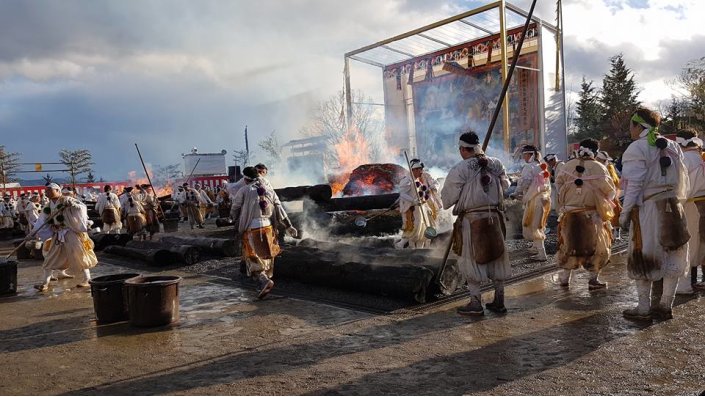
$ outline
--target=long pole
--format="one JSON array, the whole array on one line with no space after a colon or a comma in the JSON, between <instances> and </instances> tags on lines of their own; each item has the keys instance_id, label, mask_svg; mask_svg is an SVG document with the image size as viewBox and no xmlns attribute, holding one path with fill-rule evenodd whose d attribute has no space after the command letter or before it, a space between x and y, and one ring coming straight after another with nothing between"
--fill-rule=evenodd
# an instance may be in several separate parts
<instances>
[{"instance_id":1,"label":"long pole","mask_svg":"<svg viewBox=\"0 0 705 397\"><path fill-rule=\"evenodd\" d=\"M506 14L506 0L501 0L499 8L500 34L501 64L501 74L504 83L509 80L507 65L508 54L507 43ZM505 153L510 151L510 128L509 105L509 95L505 95L505 97L501 100L503 113L502 112L503 124L503 140ZM519 55L515 49L512 56L516 59Z\"/></svg>"},{"instance_id":2,"label":"long pole","mask_svg":"<svg viewBox=\"0 0 705 397\"><path fill-rule=\"evenodd\" d=\"M482 150L485 151L489 143L493 129L496 123L504 98L505 98L512 75L516 67L521 51L531 20L537 0L533 0L519 42L515 51L514 51L512 63L506 78L498 101L489 127L482 145ZM444 288L446 287L442 284L442 275L446 267L447 262L452 246L453 239L452 235L445 250L442 264L436 277L436 282ZM460 227L460 225L454 225L454 227ZM501 39L506 40L506 36Z\"/></svg>"},{"instance_id":3,"label":"long pole","mask_svg":"<svg viewBox=\"0 0 705 397\"><path fill-rule=\"evenodd\" d=\"M199 158L193 168L188 177L186 181L186 183L188 183L192 177L195 170L200 161L200 158Z\"/></svg>"},{"instance_id":4,"label":"long pole","mask_svg":"<svg viewBox=\"0 0 705 397\"><path fill-rule=\"evenodd\" d=\"M509 70L508 69L507 77L504 81L503 87L486 135L482 145L483 152L489 144L491 136L493 130L500 112L503 101L506 96L511 78L518 62L525 38L526 37L533 13L537 0L533 0L518 44L516 50L513 55L512 63ZM506 37L502 39L506 40Z\"/></svg>"},{"instance_id":5,"label":"long pole","mask_svg":"<svg viewBox=\"0 0 705 397\"><path fill-rule=\"evenodd\" d=\"M161 206L159 199L156 195L156 191L154 189L154 185L153 185L149 174L147 171L146 166L138 146L135 142L135 146L142 165L147 178L155 196L156 203L160 213L161 213L162 219L165 219L165 214Z\"/></svg>"}]
</instances>

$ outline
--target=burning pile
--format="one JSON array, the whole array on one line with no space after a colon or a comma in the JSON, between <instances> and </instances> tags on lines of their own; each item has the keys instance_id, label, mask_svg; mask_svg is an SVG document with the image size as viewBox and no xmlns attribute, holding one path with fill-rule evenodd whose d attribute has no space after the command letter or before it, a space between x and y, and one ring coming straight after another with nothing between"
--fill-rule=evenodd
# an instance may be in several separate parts
<instances>
[{"instance_id":1,"label":"burning pile","mask_svg":"<svg viewBox=\"0 0 705 397\"><path fill-rule=\"evenodd\" d=\"M348 196L376 195L394 193L398 192L398 185L401 179L405 176L407 171L402 167L395 164L385 163L387 164L368 164L362 165L354 169L350 175L349 180L342 190L342 196Z\"/></svg>"}]
</instances>

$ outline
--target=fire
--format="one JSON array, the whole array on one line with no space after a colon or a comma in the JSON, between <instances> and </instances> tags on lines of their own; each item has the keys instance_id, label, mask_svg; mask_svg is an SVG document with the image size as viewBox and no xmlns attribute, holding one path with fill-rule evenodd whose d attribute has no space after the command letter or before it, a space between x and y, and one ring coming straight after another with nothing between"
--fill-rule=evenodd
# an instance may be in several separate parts
<instances>
[{"instance_id":1,"label":"fire","mask_svg":"<svg viewBox=\"0 0 705 397\"><path fill-rule=\"evenodd\" d=\"M350 177L352 170L362 164L366 164L370 162L370 154L369 145L364 136L355 128L351 126L343 135L337 144L333 145L339 164L340 174L329 180L334 196L340 196L344 188Z\"/></svg>"},{"instance_id":2,"label":"fire","mask_svg":"<svg viewBox=\"0 0 705 397\"><path fill-rule=\"evenodd\" d=\"M149 179L145 177L139 178L136 171L128 171L128 180L131 186L146 184L149 184ZM173 190L171 181L167 181L164 187L160 187L152 186L158 198L159 197L163 197L172 194ZM151 177L151 170L148 168Z\"/></svg>"}]
</instances>

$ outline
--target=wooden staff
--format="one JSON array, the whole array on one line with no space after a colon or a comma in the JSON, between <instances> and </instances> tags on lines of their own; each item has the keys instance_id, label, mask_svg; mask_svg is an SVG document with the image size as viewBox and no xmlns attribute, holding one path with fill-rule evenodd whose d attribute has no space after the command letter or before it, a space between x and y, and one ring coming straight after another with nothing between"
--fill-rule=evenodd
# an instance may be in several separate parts
<instances>
[{"instance_id":1,"label":"wooden staff","mask_svg":"<svg viewBox=\"0 0 705 397\"><path fill-rule=\"evenodd\" d=\"M145 173L150 185L152 188L153 192L157 205L157 207L162 217L162 219L166 219L165 214L162 208L158 197L155 190L148 172L147 171L146 166L143 160L143 158L138 146L135 142L135 146Z\"/></svg>"},{"instance_id":2,"label":"wooden staff","mask_svg":"<svg viewBox=\"0 0 705 397\"><path fill-rule=\"evenodd\" d=\"M496 123L509 86L510 81L519 59L525 38L527 34L528 30L537 0L533 0L518 44L513 54L512 63L508 71L507 78L505 79L501 93L493 114L490 124L482 145L482 150L485 151L489 144L492 132ZM451 238L445 251L442 265L441 266L436 278L436 282L444 288L441 281L443 273L446 267L447 260L451 250L453 239ZM499 39L502 40L506 40L506 36Z\"/></svg>"},{"instance_id":3,"label":"wooden staff","mask_svg":"<svg viewBox=\"0 0 705 397\"><path fill-rule=\"evenodd\" d=\"M10 253L6 255L4 259L8 259L9 258L20 249L20 247L26 243L30 239L35 237L38 232L48 225L49 225L52 220L57 216L62 213L64 207L62 206L49 216L39 228L37 228L24 238L22 242L15 247Z\"/></svg>"}]
</instances>

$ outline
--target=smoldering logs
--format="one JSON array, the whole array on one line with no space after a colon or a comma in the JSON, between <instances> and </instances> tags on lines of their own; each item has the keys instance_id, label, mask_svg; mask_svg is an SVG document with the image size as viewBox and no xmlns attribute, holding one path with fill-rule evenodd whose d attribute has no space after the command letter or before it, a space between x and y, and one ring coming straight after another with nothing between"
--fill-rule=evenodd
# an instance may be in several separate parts
<instances>
[{"instance_id":1,"label":"smoldering logs","mask_svg":"<svg viewBox=\"0 0 705 397\"><path fill-rule=\"evenodd\" d=\"M134 240L127 243L126 246L130 248L143 249L160 249L169 251L171 255L171 262L183 263L189 265L195 264L200 260L200 256L198 248L190 245L179 245L169 244L159 241L140 241Z\"/></svg>"},{"instance_id":2,"label":"smoldering logs","mask_svg":"<svg viewBox=\"0 0 705 397\"><path fill-rule=\"evenodd\" d=\"M431 250L401 251L389 248L361 248L350 245L309 240L305 240L295 247L287 247L275 261L275 277L298 280L307 283L411 300L422 303L433 298L440 291L433 282L442 260ZM454 260L450 260L448 266L446 278L457 278L457 266ZM457 286L457 282L448 284Z\"/></svg>"}]
</instances>

